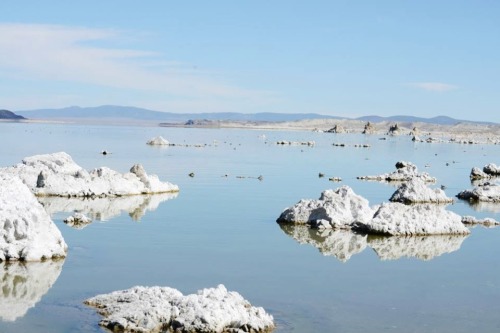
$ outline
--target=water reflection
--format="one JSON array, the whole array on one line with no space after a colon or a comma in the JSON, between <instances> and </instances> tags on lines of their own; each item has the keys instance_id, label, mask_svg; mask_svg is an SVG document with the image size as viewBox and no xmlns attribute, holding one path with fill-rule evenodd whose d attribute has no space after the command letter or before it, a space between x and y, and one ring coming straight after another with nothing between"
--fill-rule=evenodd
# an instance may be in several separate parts
<instances>
[{"instance_id":1,"label":"water reflection","mask_svg":"<svg viewBox=\"0 0 500 333\"><path fill-rule=\"evenodd\" d=\"M322 254L326 256L333 256L342 262L345 262L350 259L352 255L362 252L367 247L367 236L353 233L353 232L346 230L342 230L322 229L324 230L313 229L303 225L297 225L279 224L283 231L301 244L309 244L319 249Z\"/></svg>"},{"instance_id":2,"label":"water reflection","mask_svg":"<svg viewBox=\"0 0 500 333\"><path fill-rule=\"evenodd\" d=\"M481 211L495 213L500 213L500 203L498 202L494 202L474 201L469 201L468 203L472 209L473 208L476 211L483 212Z\"/></svg>"},{"instance_id":3,"label":"water reflection","mask_svg":"<svg viewBox=\"0 0 500 333\"><path fill-rule=\"evenodd\" d=\"M416 258L422 260L429 260L446 253L450 253L459 250L463 241L468 235L443 235L421 236L402 237L394 236L378 236L358 234L348 230L337 230L327 229L321 230L309 228L308 226L301 225L279 224L281 229L288 235L301 244L309 244L317 248L324 256L333 256L342 262L346 262L354 255L361 252L368 246L372 248L381 260L394 260L406 257Z\"/></svg>"},{"instance_id":4,"label":"water reflection","mask_svg":"<svg viewBox=\"0 0 500 333\"><path fill-rule=\"evenodd\" d=\"M394 236L370 236L368 238L368 244L375 252L381 260L395 260L405 257L416 258L422 260L429 260L446 253L450 253L459 250L463 241L468 235L443 235L421 236L402 237Z\"/></svg>"},{"instance_id":5,"label":"water reflection","mask_svg":"<svg viewBox=\"0 0 500 333\"><path fill-rule=\"evenodd\" d=\"M93 220L105 221L120 215L125 211L135 221L139 221L147 212L156 210L161 203L168 200L176 198L179 193L163 193L165 194L145 195L138 195L118 197L94 198L77 198L55 197L38 197L39 201L50 215L60 212L66 212L70 213L77 212L82 213Z\"/></svg>"},{"instance_id":6,"label":"water reflection","mask_svg":"<svg viewBox=\"0 0 500 333\"><path fill-rule=\"evenodd\" d=\"M58 278L61 272L65 260L56 260L58 261L36 262L32 262L28 263L18 262L0 263L0 320L5 321L14 321L25 315L30 308L34 307L49 290Z\"/></svg>"}]
</instances>

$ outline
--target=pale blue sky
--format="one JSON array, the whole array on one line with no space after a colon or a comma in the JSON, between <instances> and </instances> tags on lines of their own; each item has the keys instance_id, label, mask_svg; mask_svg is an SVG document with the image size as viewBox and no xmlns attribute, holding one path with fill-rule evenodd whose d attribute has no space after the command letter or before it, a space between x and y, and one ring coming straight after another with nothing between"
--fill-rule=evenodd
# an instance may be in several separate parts
<instances>
[{"instance_id":1,"label":"pale blue sky","mask_svg":"<svg viewBox=\"0 0 500 333\"><path fill-rule=\"evenodd\" d=\"M460 119L500 122L500 1L383 0L349 1L133 1L19 1L0 1L0 107L15 111L38 108L56 108L68 106L128 105L169 112L309 112L350 117L366 115L412 115L426 117L445 115Z\"/></svg>"}]
</instances>

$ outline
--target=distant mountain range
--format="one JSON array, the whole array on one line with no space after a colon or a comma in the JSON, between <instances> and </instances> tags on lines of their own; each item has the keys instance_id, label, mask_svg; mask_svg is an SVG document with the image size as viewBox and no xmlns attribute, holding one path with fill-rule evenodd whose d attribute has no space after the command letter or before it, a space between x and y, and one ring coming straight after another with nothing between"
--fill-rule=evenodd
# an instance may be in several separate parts
<instances>
[{"instance_id":1,"label":"distant mountain range","mask_svg":"<svg viewBox=\"0 0 500 333\"><path fill-rule=\"evenodd\" d=\"M16 120L20 120L25 119L25 117L18 115L10 111L6 110L0 110L0 119Z\"/></svg>"},{"instance_id":2,"label":"distant mountain range","mask_svg":"<svg viewBox=\"0 0 500 333\"><path fill-rule=\"evenodd\" d=\"M432 123L444 125L451 125L459 123L475 123L471 121L459 120L444 116L440 116L431 118L424 118L409 116L393 116L389 117L371 116L365 116L357 118L351 118L341 117L311 113L260 113L248 114L231 112L219 113L176 113L155 111L136 107L105 105L96 107L82 107L74 106L58 109L45 109L18 111L15 113L29 119L73 121L78 122L94 122L118 123L139 121L140 122L160 122L184 124L190 120L228 121L273 122L294 121L308 119L346 119L368 121L375 123L385 121L402 123L406 122L411 123L417 122ZM489 124L485 122L476 122L483 124Z\"/></svg>"}]
</instances>

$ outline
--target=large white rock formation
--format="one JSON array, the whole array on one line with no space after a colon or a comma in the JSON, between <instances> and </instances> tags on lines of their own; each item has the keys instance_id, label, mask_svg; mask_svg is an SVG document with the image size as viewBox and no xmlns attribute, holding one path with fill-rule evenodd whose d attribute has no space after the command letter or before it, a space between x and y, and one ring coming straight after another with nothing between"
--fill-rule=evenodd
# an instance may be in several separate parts
<instances>
[{"instance_id":1,"label":"large white rock formation","mask_svg":"<svg viewBox=\"0 0 500 333\"><path fill-rule=\"evenodd\" d=\"M140 332L157 332L164 331L187 332L208 332L212 333L227 332L265 332L270 331L274 328L273 317L265 312L262 307L254 307L238 293L228 291L222 284L217 287L200 290L195 294L185 296L177 290L169 287L143 287L139 286L129 289L96 296L85 301L87 305L96 307L98 312L105 317L100 321L101 325L113 331Z\"/></svg>"},{"instance_id":2,"label":"large white rock formation","mask_svg":"<svg viewBox=\"0 0 500 333\"><path fill-rule=\"evenodd\" d=\"M372 217L374 212L369 206L368 200L354 193L350 187L346 186L342 186L335 190L326 190L322 192L320 198L316 200L303 199L296 204L284 210L277 220L278 223L307 224L316 228L331 228L335 229L348 228L355 222L368 222Z\"/></svg>"},{"instance_id":3,"label":"large white rock formation","mask_svg":"<svg viewBox=\"0 0 500 333\"><path fill-rule=\"evenodd\" d=\"M474 180L485 179L496 177L500 176L500 167L493 163L488 163L490 164L485 165L481 171L481 169L477 167L473 167L470 174L470 179Z\"/></svg>"},{"instance_id":4,"label":"large white rock formation","mask_svg":"<svg viewBox=\"0 0 500 333\"><path fill-rule=\"evenodd\" d=\"M453 199L446 196L445 192L439 188L433 189L427 186L426 182L419 178L415 178L408 181L409 182L402 183L399 187L393 194L389 200L393 202L399 202L407 204L418 203L449 203L453 202Z\"/></svg>"},{"instance_id":5,"label":"large white rock formation","mask_svg":"<svg viewBox=\"0 0 500 333\"><path fill-rule=\"evenodd\" d=\"M21 163L11 167L0 169L6 172L19 176L35 195L40 196L90 197L117 196L145 194L175 192L179 190L178 186L167 182L161 182L156 175L148 175L140 164L134 165L129 172L123 174L105 167L101 167L88 172L75 163L69 155L63 152L53 154L37 155L25 158Z\"/></svg>"},{"instance_id":6,"label":"large white rock formation","mask_svg":"<svg viewBox=\"0 0 500 333\"><path fill-rule=\"evenodd\" d=\"M430 204L407 205L395 202L382 203L374 215L372 220L364 225L358 224L359 228L368 233L403 236L426 235L464 234L469 234L471 231L462 224L460 216L450 211L445 210L443 206Z\"/></svg>"},{"instance_id":7,"label":"large white rock formation","mask_svg":"<svg viewBox=\"0 0 500 333\"><path fill-rule=\"evenodd\" d=\"M60 258L66 256L67 246L59 230L53 222L45 210L25 184L17 177L6 173L0 172L0 261L18 260L29 261L38 261L53 258Z\"/></svg>"},{"instance_id":8,"label":"large white rock formation","mask_svg":"<svg viewBox=\"0 0 500 333\"><path fill-rule=\"evenodd\" d=\"M148 145L156 145L163 146L171 144L169 142L161 136L156 136L158 137L153 138L148 141L147 142Z\"/></svg>"},{"instance_id":9,"label":"large white rock formation","mask_svg":"<svg viewBox=\"0 0 500 333\"><path fill-rule=\"evenodd\" d=\"M389 181L387 182L396 181L408 181L415 178L418 178L426 182L435 182L436 178L432 177L426 172L419 173L417 167L413 163L404 161L400 161L396 163L396 170L392 172L374 176L360 176L356 179L366 180L383 181Z\"/></svg>"},{"instance_id":10,"label":"large white rock formation","mask_svg":"<svg viewBox=\"0 0 500 333\"><path fill-rule=\"evenodd\" d=\"M59 277L65 260L52 260L45 262L29 262L31 263L20 262L4 263L0 264L0 319L4 321L14 321L24 316L30 308L34 307L49 290Z\"/></svg>"}]
</instances>

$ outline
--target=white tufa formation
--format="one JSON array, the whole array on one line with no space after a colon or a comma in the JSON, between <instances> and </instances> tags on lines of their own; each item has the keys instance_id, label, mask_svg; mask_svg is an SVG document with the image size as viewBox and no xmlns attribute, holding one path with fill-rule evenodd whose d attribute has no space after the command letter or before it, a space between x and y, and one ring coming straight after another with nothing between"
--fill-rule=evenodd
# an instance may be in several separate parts
<instances>
[{"instance_id":1,"label":"white tufa formation","mask_svg":"<svg viewBox=\"0 0 500 333\"><path fill-rule=\"evenodd\" d=\"M444 191L438 188L434 189L429 188L423 180L419 178L411 179L411 180L400 185L399 187L393 194L389 200L393 202L399 202L407 204L418 203L449 203L454 202L452 198L447 197Z\"/></svg>"}]
</instances>

